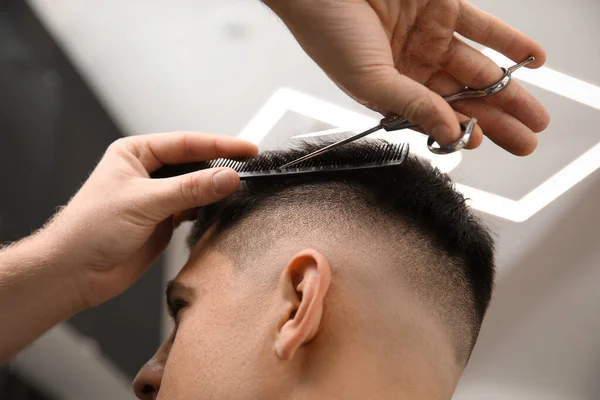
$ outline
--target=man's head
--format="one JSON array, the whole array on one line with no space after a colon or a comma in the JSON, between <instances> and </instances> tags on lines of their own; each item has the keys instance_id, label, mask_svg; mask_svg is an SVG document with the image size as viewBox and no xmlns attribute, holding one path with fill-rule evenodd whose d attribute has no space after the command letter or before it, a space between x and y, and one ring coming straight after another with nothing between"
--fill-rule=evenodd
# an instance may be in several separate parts
<instances>
[{"instance_id":1,"label":"man's head","mask_svg":"<svg viewBox=\"0 0 600 400\"><path fill-rule=\"evenodd\" d=\"M490 299L494 273L493 241L484 226L473 216L447 176L411 156L402 165L376 169L269 178L246 182L234 196L199 210L189 239L192 250L190 259L168 290L168 304L175 314L177 329L135 379L136 392L151 399L160 385L161 395L168 399L209 398L406 398L433 399L449 398L470 355ZM369 141L344 146L321 157L346 157L369 150ZM301 148L267 155L277 164L286 162L321 145L306 145Z\"/></svg>"}]
</instances>

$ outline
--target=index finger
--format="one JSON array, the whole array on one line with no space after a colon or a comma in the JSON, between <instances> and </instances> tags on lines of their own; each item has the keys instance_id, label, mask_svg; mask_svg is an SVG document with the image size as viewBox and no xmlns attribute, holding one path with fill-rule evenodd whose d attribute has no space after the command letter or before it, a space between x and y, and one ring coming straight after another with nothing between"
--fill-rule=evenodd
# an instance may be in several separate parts
<instances>
[{"instance_id":1,"label":"index finger","mask_svg":"<svg viewBox=\"0 0 600 400\"><path fill-rule=\"evenodd\" d=\"M150 173L165 165L170 165L210 160L223 157L230 158L239 158L256 156L259 152L256 145L247 141L234 137L192 132L173 132L128 137L135 154L146 170Z\"/></svg>"},{"instance_id":2,"label":"index finger","mask_svg":"<svg viewBox=\"0 0 600 400\"><path fill-rule=\"evenodd\" d=\"M529 65L528 68L537 68L543 65L546 60L546 54L543 48L535 41L525 34L512 27L498 18L484 11L469 3L465 0L461 0L461 6L457 23L456 31L463 36L502 53L509 58L516 62L520 62L531 56L535 56L535 62Z\"/></svg>"}]
</instances>

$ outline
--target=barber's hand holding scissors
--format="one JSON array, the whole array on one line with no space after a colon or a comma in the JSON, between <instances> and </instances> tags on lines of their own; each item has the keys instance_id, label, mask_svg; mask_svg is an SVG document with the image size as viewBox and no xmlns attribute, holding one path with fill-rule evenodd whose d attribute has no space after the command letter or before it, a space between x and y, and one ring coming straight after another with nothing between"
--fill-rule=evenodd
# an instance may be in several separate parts
<instances>
[{"instance_id":1,"label":"barber's hand holding scissors","mask_svg":"<svg viewBox=\"0 0 600 400\"><path fill-rule=\"evenodd\" d=\"M209 169L167 179L150 179L149 174L165 164L175 164L200 161L223 157L233 158L254 156L258 153L255 145L236 138L195 133L167 133L128 137L114 142L108 149L99 164L79 191L63 209L43 228L35 234L0 252L0 364L55 324L77 312L105 301L121 293L134 283L158 257L167 245L174 229L187 210L217 201L236 191L239 185L239 178L236 172L227 168Z\"/></svg>"},{"instance_id":2,"label":"barber's hand holding scissors","mask_svg":"<svg viewBox=\"0 0 600 400\"><path fill-rule=\"evenodd\" d=\"M533 55L537 61L529 67L538 67L545 63L545 52L535 41L491 15L462 0L265 0L267 4L280 16L305 50L344 91L360 102L382 113L392 112L407 117L409 121L421 127L437 141L446 144L455 141L460 135L459 122L467 119L466 115L477 118L483 131L493 141L514 154L527 155L535 149L537 142L536 133L546 128L549 122L549 113L530 93L514 81L503 91L487 99L465 100L448 105L441 96L461 92L465 87L484 88L498 81L503 76L500 68L488 58L456 36L455 32L474 41L499 51L516 62L520 62ZM475 128L469 147L477 147L483 139L481 128Z\"/></svg>"}]
</instances>

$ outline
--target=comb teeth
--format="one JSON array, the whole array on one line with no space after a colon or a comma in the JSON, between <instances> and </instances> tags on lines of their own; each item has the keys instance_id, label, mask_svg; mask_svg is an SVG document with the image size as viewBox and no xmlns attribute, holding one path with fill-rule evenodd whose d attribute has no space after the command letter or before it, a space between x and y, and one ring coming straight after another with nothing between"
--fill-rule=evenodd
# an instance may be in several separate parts
<instances>
[{"instance_id":1,"label":"comb teeth","mask_svg":"<svg viewBox=\"0 0 600 400\"><path fill-rule=\"evenodd\" d=\"M373 144L365 148L365 151L357 156L356 152L347 153L342 150L327 153L327 157L317 156L280 171L279 167L295 158L296 154L286 159L267 153L258 158L242 161L222 158L205 162L174 165L166 165L151 174L151 178L166 178L184 174L208 168L231 168L237 171L241 179L251 179L270 176L284 176L311 173L366 169L398 165L402 164L407 157L409 149L409 145L405 143L401 144L391 144L381 140L378 144Z\"/></svg>"},{"instance_id":2,"label":"comb teeth","mask_svg":"<svg viewBox=\"0 0 600 400\"><path fill-rule=\"evenodd\" d=\"M245 161L238 161L227 159L216 159L206 163L206 168L227 167L236 170L242 179L249 179L268 176L281 175L288 175L319 172L363 169L397 165L401 164L407 157L409 148L408 144L393 144L382 141L379 145L369 147L368 150L358 156L354 154L347 157L343 151L330 154L326 157L318 156L307 160L283 170L277 170L281 165L289 160L274 159L267 153L262 157Z\"/></svg>"}]
</instances>

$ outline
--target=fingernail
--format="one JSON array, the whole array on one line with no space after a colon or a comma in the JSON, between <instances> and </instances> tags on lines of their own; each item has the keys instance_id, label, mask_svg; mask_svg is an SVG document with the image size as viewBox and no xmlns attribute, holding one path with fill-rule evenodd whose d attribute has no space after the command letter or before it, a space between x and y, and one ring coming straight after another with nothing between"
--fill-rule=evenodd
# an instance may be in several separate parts
<instances>
[{"instance_id":1,"label":"fingernail","mask_svg":"<svg viewBox=\"0 0 600 400\"><path fill-rule=\"evenodd\" d=\"M230 170L221 170L213 175L213 185L214 189L217 194L229 194L236 190L238 183L238 179L237 175L234 171Z\"/></svg>"},{"instance_id":2,"label":"fingernail","mask_svg":"<svg viewBox=\"0 0 600 400\"><path fill-rule=\"evenodd\" d=\"M433 128L431 132L431 136L441 145L447 145L453 142L452 134L452 130L447 126L442 124Z\"/></svg>"}]
</instances>

